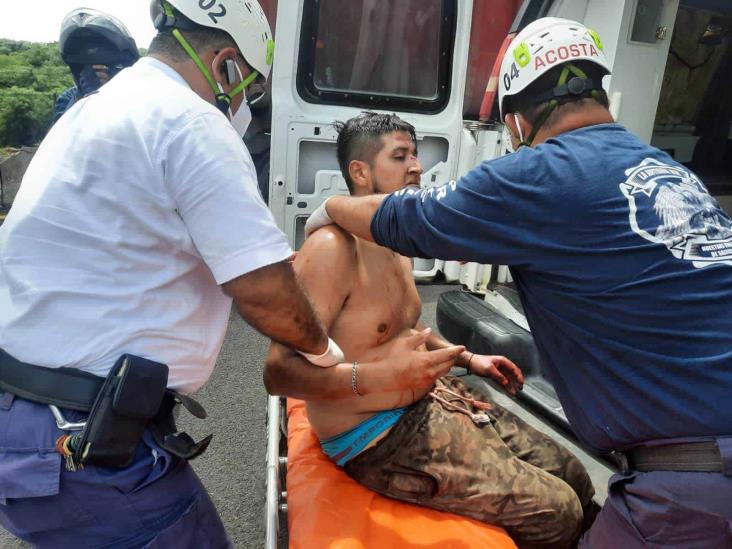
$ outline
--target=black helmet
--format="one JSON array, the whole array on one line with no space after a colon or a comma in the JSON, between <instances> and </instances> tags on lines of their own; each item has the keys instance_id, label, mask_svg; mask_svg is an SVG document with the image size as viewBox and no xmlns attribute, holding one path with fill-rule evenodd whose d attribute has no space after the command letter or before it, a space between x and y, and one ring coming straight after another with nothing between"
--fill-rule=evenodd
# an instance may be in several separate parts
<instances>
[{"instance_id":1,"label":"black helmet","mask_svg":"<svg viewBox=\"0 0 732 549\"><path fill-rule=\"evenodd\" d=\"M59 43L59 47L62 58L68 65L87 66L97 64L122 67L130 66L139 58L139 54L136 43L123 23L116 18L93 9L79 8L69 13L62 22Z\"/></svg>"}]
</instances>

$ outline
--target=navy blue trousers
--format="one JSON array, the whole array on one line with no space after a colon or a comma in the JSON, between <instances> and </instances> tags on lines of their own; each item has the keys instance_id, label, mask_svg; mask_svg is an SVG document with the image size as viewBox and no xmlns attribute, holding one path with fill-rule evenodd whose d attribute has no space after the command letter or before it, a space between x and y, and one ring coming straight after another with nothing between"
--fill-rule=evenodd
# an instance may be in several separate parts
<instances>
[{"instance_id":1,"label":"navy blue trousers","mask_svg":"<svg viewBox=\"0 0 732 549\"><path fill-rule=\"evenodd\" d=\"M609 482L608 498L591 529L585 535L578 546L582 549L659 549L663 548L688 549L732 549L732 439L717 439L728 469L724 473L661 472L633 473L627 475L614 475Z\"/></svg>"},{"instance_id":2,"label":"navy blue trousers","mask_svg":"<svg viewBox=\"0 0 732 549\"><path fill-rule=\"evenodd\" d=\"M215 508L206 491L188 463L172 456L156 444L149 433L145 433L132 464L124 470L89 466L75 472L66 471L64 459L55 451L55 441L63 432L58 429L48 407L0 393L0 524L17 537L37 547L57 549L87 547L140 548L233 548ZM78 421L84 415L71 411L64 411L69 421Z\"/></svg>"}]
</instances>

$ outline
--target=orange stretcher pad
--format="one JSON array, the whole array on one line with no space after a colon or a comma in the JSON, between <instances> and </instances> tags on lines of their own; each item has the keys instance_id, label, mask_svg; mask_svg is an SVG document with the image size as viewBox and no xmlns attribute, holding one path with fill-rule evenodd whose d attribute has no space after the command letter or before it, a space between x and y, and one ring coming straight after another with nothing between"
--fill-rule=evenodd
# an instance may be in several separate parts
<instances>
[{"instance_id":1,"label":"orange stretcher pad","mask_svg":"<svg viewBox=\"0 0 732 549\"><path fill-rule=\"evenodd\" d=\"M515 549L516 545L502 528L492 526L467 518L385 498L363 487L349 477L325 456L308 421L303 401L288 399L288 452L287 495L290 549L380 549L414 547L437 549Z\"/></svg>"}]
</instances>

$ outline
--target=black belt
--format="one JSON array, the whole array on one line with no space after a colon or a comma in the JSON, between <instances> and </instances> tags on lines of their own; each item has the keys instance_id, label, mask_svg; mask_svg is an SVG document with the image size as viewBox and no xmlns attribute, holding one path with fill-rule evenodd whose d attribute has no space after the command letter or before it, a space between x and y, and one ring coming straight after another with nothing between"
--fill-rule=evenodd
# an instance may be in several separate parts
<instances>
[{"instance_id":1,"label":"black belt","mask_svg":"<svg viewBox=\"0 0 732 549\"><path fill-rule=\"evenodd\" d=\"M625 452L616 452L612 454L622 473L627 475L632 471L646 472L657 471L698 472L725 472L725 463L715 440L706 440L704 441L670 443L666 444L637 446Z\"/></svg>"},{"instance_id":2,"label":"black belt","mask_svg":"<svg viewBox=\"0 0 732 549\"><path fill-rule=\"evenodd\" d=\"M72 368L47 368L24 363L16 359L0 348L0 390L11 393L19 397L36 402L53 405L82 412L89 412L104 382L103 378Z\"/></svg>"},{"instance_id":3,"label":"black belt","mask_svg":"<svg viewBox=\"0 0 732 549\"><path fill-rule=\"evenodd\" d=\"M88 413L92 410L94 403L104 384L106 379L72 368L48 368L22 362L0 349L0 390L30 401ZM207 415L205 409L196 401L189 397L168 389L163 398L157 413L150 421L148 425L157 443L162 447L177 456L186 459L192 459L205 451L211 439L211 435L196 443L188 434L177 431L172 414L174 406L180 402L196 418L204 419Z\"/></svg>"},{"instance_id":4,"label":"black belt","mask_svg":"<svg viewBox=\"0 0 732 549\"><path fill-rule=\"evenodd\" d=\"M91 410L93 404L105 380L101 377L73 368L62 367L58 368L47 368L21 362L0 348L0 390L34 402L51 405L87 413ZM180 403L197 418L205 418L207 414L204 408L194 399L169 390L169 397L164 400L161 410L165 413L172 409L170 399Z\"/></svg>"}]
</instances>

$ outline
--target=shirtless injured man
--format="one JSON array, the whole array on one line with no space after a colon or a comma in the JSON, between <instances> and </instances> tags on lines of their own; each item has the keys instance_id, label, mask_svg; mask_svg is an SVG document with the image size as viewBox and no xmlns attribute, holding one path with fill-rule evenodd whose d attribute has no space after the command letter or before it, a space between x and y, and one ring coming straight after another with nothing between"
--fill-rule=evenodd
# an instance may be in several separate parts
<instances>
[{"instance_id":1,"label":"shirtless injured man","mask_svg":"<svg viewBox=\"0 0 732 549\"><path fill-rule=\"evenodd\" d=\"M444 376L431 388L392 393L358 395L359 364L367 361L369 351L403 334L425 328L420 322L421 303L411 272L410 260L376 244L361 240L330 224L309 236L294 260L294 267L332 339L340 346L348 362L355 361L352 397L338 400L310 399L306 401L308 417L325 453L352 478L381 495L503 526L520 547L570 547L582 531L583 509L590 508L594 490L586 470L573 454L468 386L456 376ZM422 169L418 159L414 127L394 115L364 113L336 126L339 133L337 146L339 166L353 196L391 192L419 183ZM269 390L287 396L302 396L307 373L300 365L287 364L290 351L273 343L264 373ZM458 357L455 365L494 380L512 395L523 386L521 370L505 357L477 355L467 350ZM452 345L432 332L425 343L428 350Z\"/></svg>"}]
</instances>

